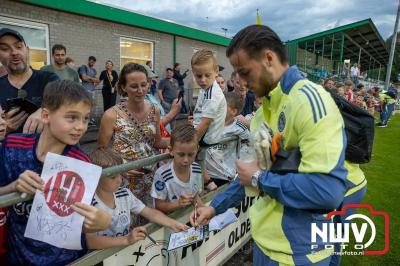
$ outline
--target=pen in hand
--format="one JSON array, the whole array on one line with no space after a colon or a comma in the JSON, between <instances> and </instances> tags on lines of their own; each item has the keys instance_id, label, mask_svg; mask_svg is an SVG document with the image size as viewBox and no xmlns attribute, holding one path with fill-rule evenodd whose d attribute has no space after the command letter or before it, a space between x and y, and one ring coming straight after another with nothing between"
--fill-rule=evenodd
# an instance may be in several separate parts
<instances>
[{"instance_id":1,"label":"pen in hand","mask_svg":"<svg viewBox=\"0 0 400 266\"><path fill-rule=\"evenodd\" d=\"M196 225L197 215L197 202L195 202L194 205L194 221Z\"/></svg>"},{"instance_id":2,"label":"pen in hand","mask_svg":"<svg viewBox=\"0 0 400 266\"><path fill-rule=\"evenodd\" d=\"M147 236L150 240L152 242L156 245L158 246L159 244L146 232L145 231L146 238Z\"/></svg>"}]
</instances>

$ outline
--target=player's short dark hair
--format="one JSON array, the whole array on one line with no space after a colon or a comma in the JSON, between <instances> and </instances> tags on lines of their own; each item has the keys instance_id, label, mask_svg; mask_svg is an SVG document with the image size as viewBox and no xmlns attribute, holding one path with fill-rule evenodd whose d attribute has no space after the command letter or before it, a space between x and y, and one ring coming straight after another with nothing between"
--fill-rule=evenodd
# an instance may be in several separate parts
<instances>
[{"instance_id":1,"label":"player's short dark hair","mask_svg":"<svg viewBox=\"0 0 400 266\"><path fill-rule=\"evenodd\" d=\"M43 96L42 107L50 110L51 111L55 111L59 109L63 105L75 104L81 102L88 104L91 108L93 106L93 102L92 95L80 84L76 82L68 80L57 80L47 84L45 88Z\"/></svg>"},{"instance_id":2,"label":"player's short dark hair","mask_svg":"<svg viewBox=\"0 0 400 266\"><path fill-rule=\"evenodd\" d=\"M283 44L279 37L272 29L267 26L261 25L251 25L241 30L234 36L229 45L226 51L226 56L229 57L236 52L243 50L247 53L249 57L255 59L259 58L260 53L266 49L271 50L276 53L281 63L288 63L288 58Z\"/></svg>"}]
</instances>

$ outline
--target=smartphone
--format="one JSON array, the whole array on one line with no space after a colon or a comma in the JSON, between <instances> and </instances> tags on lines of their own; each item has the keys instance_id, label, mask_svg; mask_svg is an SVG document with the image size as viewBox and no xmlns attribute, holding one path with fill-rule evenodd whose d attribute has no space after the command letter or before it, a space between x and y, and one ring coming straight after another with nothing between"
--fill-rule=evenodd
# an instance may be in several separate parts
<instances>
[{"instance_id":1,"label":"smartphone","mask_svg":"<svg viewBox=\"0 0 400 266\"><path fill-rule=\"evenodd\" d=\"M10 98L12 99L7 99L6 102L7 107L6 108L6 112L7 112L15 108L20 107L21 109L21 111L25 111L26 113L31 114L40 108L37 105L30 101L24 98Z\"/></svg>"}]
</instances>

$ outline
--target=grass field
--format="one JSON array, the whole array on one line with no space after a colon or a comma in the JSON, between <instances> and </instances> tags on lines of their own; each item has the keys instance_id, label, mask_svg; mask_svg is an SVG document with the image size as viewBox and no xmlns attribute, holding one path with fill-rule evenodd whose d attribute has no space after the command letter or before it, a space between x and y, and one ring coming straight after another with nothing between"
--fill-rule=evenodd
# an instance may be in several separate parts
<instances>
[{"instance_id":1,"label":"grass field","mask_svg":"<svg viewBox=\"0 0 400 266\"><path fill-rule=\"evenodd\" d=\"M400 225L399 219L400 214L399 205L397 205L400 201L400 115L398 114L393 116L387 128L376 128L372 159L370 163L362 166L364 172L368 181L368 186L366 195L363 202L371 204L375 210L379 210L386 211L390 216L390 245L389 252L382 256L344 256L342 262L342 266L369 265L400 265L400 233L399 235ZM384 238L384 220L378 218L374 220L377 230L376 242L373 246L379 248L383 248ZM363 209L358 212L368 214Z\"/></svg>"}]
</instances>

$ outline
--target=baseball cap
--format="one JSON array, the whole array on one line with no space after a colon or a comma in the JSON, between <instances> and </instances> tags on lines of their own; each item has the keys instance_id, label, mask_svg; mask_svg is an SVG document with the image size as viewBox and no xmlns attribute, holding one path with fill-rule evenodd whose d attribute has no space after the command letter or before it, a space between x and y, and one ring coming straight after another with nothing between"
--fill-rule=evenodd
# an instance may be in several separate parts
<instances>
[{"instance_id":1,"label":"baseball cap","mask_svg":"<svg viewBox=\"0 0 400 266\"><path fill-rule=\"evenodd\" d=\"M25 43L25 41L22 35L17 31L7 28L1 28L0 31L0 38L6 35L11 35L18 39L20 41Z\"/></svg>"},{"instance_id":2,"label":"baseball cap","mask_svg":"<svg viewBox=\"0 0 400 266\"><path fill-rule=\"evenodd\" d=\"M158 76L151 70L149 66L145 65L141 65L146 69L148 78L153 78Z\"/></svg>"}]
</instances>

